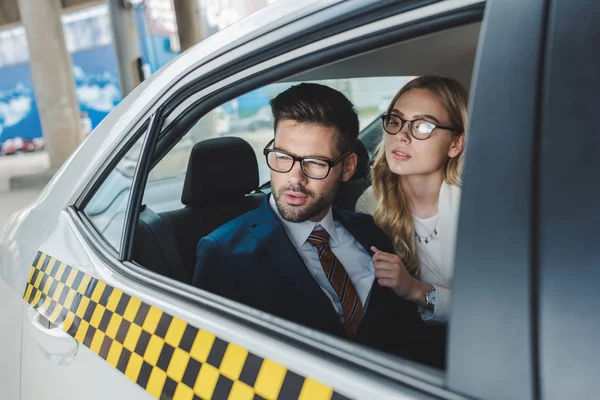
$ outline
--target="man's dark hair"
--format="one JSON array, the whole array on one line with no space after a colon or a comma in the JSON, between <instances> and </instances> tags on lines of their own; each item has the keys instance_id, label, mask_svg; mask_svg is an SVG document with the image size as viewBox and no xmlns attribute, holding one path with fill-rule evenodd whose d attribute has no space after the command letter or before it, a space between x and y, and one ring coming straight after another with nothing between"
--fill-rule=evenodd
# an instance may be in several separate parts
<instances>
[{"instance_id":1,"label":"man's dark hair","mask_svg":"<svg viewBox=\"0 0 600 400\"><path fill-rule=\"evenodd\" d=\"M357 114L352 103L340 92L324 85L309 83L303 83L292 87L278 95L270 101L271 109L273 114L275 130L280 120L292 120L301 123L307 123L336 128L338 137L338 149L341 154L353 150L359 133L359 123Z\"/></svg>"}]
</instances>

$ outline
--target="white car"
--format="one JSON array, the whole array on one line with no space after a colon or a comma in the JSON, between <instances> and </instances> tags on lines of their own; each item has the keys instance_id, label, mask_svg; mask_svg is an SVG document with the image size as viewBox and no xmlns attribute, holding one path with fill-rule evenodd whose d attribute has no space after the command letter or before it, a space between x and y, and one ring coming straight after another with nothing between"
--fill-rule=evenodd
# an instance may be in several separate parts
<instances>
[{"instance_id":1,"label":"white car","mask_svg":"<svg viewBox=\"0 0 600 400\"><path fill-rule=\"evenodd\" d=\"M10 217L0 234L0 400L198 399L525 399L588 399L600 397L597 292L600 282L600 180L600 138L597 119L600 61L600 3L594 0L521 0L307 1L281 0L190 49L137 87L85 140L31 205ZM362 120L378 117L382 93L395 93L404 77L433 74L456 77L471 89L467 155L456 253L446 369L437 370L309 329L190 286L197 240L221 224L256 206L268 192L268 175L261 152L272 134L258 131L244 138L257 157L239 157L234 149L241 138L219 137L214 109L244 94L268 85L272 92L292 82L320 81L343 91L356 104ZM359 175L345 186L338 203L349 207L368 183L368 156Z\"/></svg>"}]
</instances>

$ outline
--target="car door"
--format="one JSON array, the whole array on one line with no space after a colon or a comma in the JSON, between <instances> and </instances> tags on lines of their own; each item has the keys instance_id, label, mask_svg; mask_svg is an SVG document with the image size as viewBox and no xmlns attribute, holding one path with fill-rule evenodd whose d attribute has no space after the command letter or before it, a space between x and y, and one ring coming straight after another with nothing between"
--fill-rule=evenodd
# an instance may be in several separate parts
<instances>
[{"instance_id":1,"label":"car door","mask_svg":"<svg viewBox=\"0 0 600 400\"><path fill-rule=\"evenodd\" d=\"M198 103L200 115L235 92L247 90L253 78L275 79L262 72L270 69L283 76L291 68L306 68L316 61L322 64L345 55L344 46L360 46L359 51L366 52L377 38L385 44L424 32L431 26L441 30L450 26L477 21L480 17L481 1L424 2L395 5L395 16L374 1L378 14L365 10L364 30L360 25L362 5L346 3L324 15L317 14L285 27L295 33L321 24L335 30L319 42L319 35L308 41L278 48L279 57L263 58L259 64L244 68L240 56L227 54L175 81L153 111L144 115L130 132L117 132L123 142L100 168L78 198L60 213L43 239L26 277L24 328L33 333L23 338L22 398L182 398L297 398L310 399L440 397L461 398L444 388L443 379L403 362L382 361L363 349L357 349L323 335L303 329L246 307L149 272L130 262L133 231L155 145L163 136L164 127L187 116L182 112ZM281 32L275 31L241 51L262 55L262 46L274 43ZM347 13L354 25L324 24L338 13ZM389 17L397 30L388 38L389 25L377 21ZM220 76L212 73L225 62ZM322 58L305 56L313 53Z\"/></svg>"},{"instance_id":2,"label":"car door","mask_svg":"<svg viewBox=\"0 0 600 400\"><path fill-rule=\"evenodd\" d=\"M600 15L600 4L596 1L577 1L552 0L548 15L544 84L540 101L541 134L539 143L538 196L539 200L537 233L538 239L539 282L538 351L540 379L540 397L547 399L582 398L599 398L600 388L597 372L600 367L600 348L598 341L600 322L596 313L598 298L595 294L600 283L600 236L598 228L600 221L600 156L600 140L598 124L600 53L600 29L597 20Z\"/></svg>"},{"instance_id":3,"label":"car door","mask_svg":"<svg viewBox=\"0 0 600 400\"><path fill-rule=\"evenodd\" d=\"M468 146L468 162L464 177L464 187L457 253L448 385L453 389L477 398L498 399L532 399L597 398L600 391L597 377L600 355L597 343L599 321L594 311L598 302L594 294L600 280L598 269L600 260L598 226L600 219L598 208L600 199L597 118L600 60L598 43L599 29L594 17L600 15L600 4L595 1L550 0L532 2L490 0L486 9L486 33L481 47L470 121L472 139Z\"/></svg>"},{"instance_id":4,"label":"car door","mask_svg":"<svg viewBox=\"0 0 600 400\"><path fill-rule=\"evenodd\" d=\"M538 268L542 267L547 292L558 296L552 273L558 270L548 244L543 257L539 258L537 233L546 228L545 241L559 232L537 222L540 200L536 187L548 191L552 183L567 186L546 155L540 164L538 142L547 131L538 127L541 100L544 86L547 31L557 25L546 18L560 10L553 1L528 2L491 0L486 8L485 31L479 50L471 108L469 154L464 179L464 191L458 242L448 376L435 381L411 379L411 373L392 373L371 361L349 362L348 355L321 350L310 340L291 336L276 319L259 318L247 308L151 275L126 259L129 231L140 203L139 196L156 132L162 130L164 114L146 116L106 167L107 173L98 177L99 188L140 137L143 143L131 180L132 195L124 202L109 202L115 215L102 220L103 207L95 207L103 228L99 229L85 212L88 202L62 212L45 238L28 277L31 286L23 295L54 321L60 321L61 310L36 299L38 288L68 299L71 292L62 287L72 287L79 305L74 313L81 321L72 335L53 335L54 327L25 308L24 330L29 330L32 320L52 339L52 355L31 332L23 341L23 398L107 398L169 397L194 398L189 389L198 387L204 398L220 398L232 392L241 398L264 397L303 398L395 398L458 397L534 399L540 396L538 352L542 348L550 358L556 349L546 345L557 340L551 297L541 299L546 313L540 317L549 334L545 348L538 345ZM552 132L542 154L556 155L559 130L548 130ZM201 100L227 88L214 82L193 100ZM543 372L559 381L556 371L545 365ZM235 82L258 72L254 70L227 83L236 89ZM549 218L555 208L547 205L539 212ZM578 189L594 201L596 193ZM542 186L538 178L539 168L544 165ZM318 338L338 351L337 343ZM595 202L582 202L591 213ZM555 68L565 67L557 58ZM592 336L584 338L591 347ZM586 70L588 79L595 70ZM124 187L119 182L110 187ZM544 108L557 103L546 102Z\"/></svg>"}]
</instances>

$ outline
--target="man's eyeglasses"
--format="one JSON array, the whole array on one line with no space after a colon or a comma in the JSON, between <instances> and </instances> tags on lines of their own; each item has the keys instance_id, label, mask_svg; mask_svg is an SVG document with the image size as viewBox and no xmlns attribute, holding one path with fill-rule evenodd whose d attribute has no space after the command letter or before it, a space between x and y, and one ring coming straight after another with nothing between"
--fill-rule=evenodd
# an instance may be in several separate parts
<instances>
[{"instance_id":1,"label":"man's eyeglasses","mask_svg":"<svg viewBox=\"0 0 600 400\"><path fill-rule=\"evenodd\" d=\"M391 135L396 135L403 129L404 124L408 124L408 129L412 137L418 140L425 140L430 137L435 129L443 129L458 132L460 131L454 128L434 124L423 119L407 120L395 114L389 114L381 116L383 127L386 132Z\"/></svg>"},{"instance_id":2,"label":"man's eyeglasses","mask_svg":"<svg viewBox=\"0 0 600 400\"><path fill-rule=\"evenodd\" d=\"M322 180L326 178L329 174L331 169L344 160L352 152L346 152L334 160L331 160L319 157L298 157L281 150L271 149L275 139L272 139L263 151L269 168L275 172L286 173L292 170L295 162L299 162L304 175L311 179Z\"/></svg>"}]
</instances>

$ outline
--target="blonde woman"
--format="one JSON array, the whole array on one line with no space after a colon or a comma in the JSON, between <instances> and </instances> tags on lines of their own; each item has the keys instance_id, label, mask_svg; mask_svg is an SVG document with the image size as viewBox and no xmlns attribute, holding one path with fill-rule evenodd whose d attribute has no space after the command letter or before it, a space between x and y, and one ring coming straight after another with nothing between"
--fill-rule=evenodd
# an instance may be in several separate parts
<instances>
[{"instance_id":1,"label":"blonde woman","mask_svg":"<svg viewBox=\"0 0 600 400\"><path fill-rule=\"evenodd\" d=\"M373 215L376 223L385 231L394 244L396 254L384 253L373 247L373 262L379 285L393 288L396 294L421 306L423 319L429 322L442 324L448 322L450 303L454 253L460 194L460 179L466 131L467 90L458 82L452 79L433 76L424 76L411 81L401 89L391 102L386 114L382 116L384 133L381 143L377 151L372 172L372 184L358 200L356 206L357 211Z\"/></svg>"}]
</instances>

